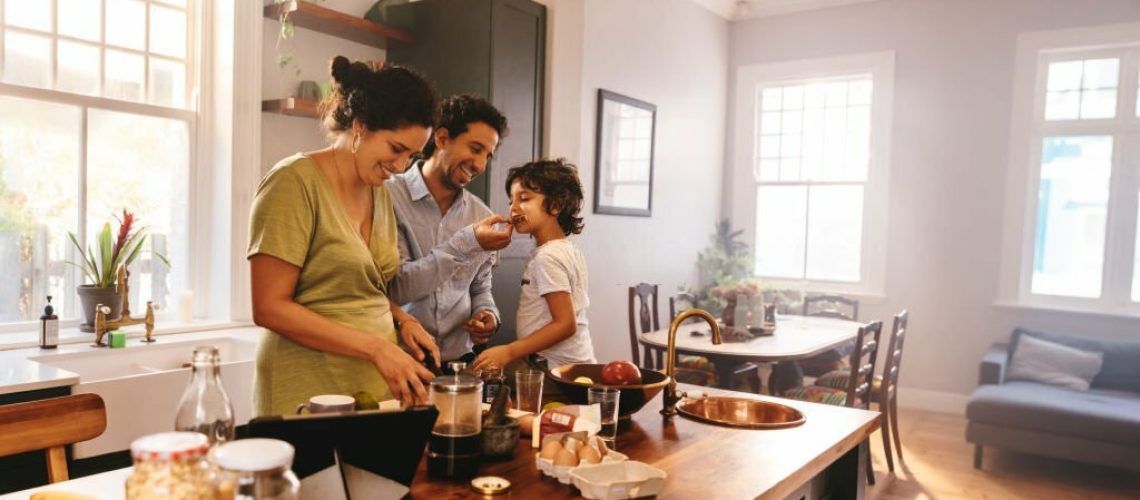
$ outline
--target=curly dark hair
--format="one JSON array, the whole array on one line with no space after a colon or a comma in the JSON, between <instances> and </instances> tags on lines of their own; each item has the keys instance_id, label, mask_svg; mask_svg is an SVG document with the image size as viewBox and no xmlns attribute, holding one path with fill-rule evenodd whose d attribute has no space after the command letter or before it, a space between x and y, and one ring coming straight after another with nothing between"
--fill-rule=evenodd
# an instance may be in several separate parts
<instances>
[{"instance_id":1,"label":"curly dark hair","mask_svg":"<svg viewBox=\"0 0 1140 500\"><path fill-rule=\"evenodd\" d=\"M577 167L563 158L553 160L538 160L510 169L507 176L505 188L509 199L512 185L517 181L528 189L542 193L544 197L544 207L549 215L558 210L557 220L565 235L580 234L584 227L583 218L578 217L583 200L583 189L577 173Z\"/></svg>"},{"instance_id":2,"label":"curly dark hair","mask_svg":"<svg viewBox=\"0 0 1140 500\"><path fill-rule=\"evenodd\" d=\"M435 125L436 129L447 129L451 138L455 138L466 132L471 123L482 122L493 128L502 140L508 132L506 117L488 101L480 97L464 94L451 96L441 101L438 112L439 120ZM423 157L430 158L434 153L436 147L434 139L429 140L423 151Z\"/></svg>"},{"instance_id":3,"label":"curly dark hair","mask_svg":"<svg viewBox=\"0 0 1140 500\"><path fill-rule=\"evenodd\" d=\"M358 120L370 131L382 129L393 130L412 125L431 127L436 123L436 104L438 99L435 91L425 78L410 68L392 64L380 63L351 62L343 56L336 56L332 61L330 71L334 83L332 92L321 104L324 125L330 133L344 132L352 128L354 121Z\"/></svg>"}]
</instances>

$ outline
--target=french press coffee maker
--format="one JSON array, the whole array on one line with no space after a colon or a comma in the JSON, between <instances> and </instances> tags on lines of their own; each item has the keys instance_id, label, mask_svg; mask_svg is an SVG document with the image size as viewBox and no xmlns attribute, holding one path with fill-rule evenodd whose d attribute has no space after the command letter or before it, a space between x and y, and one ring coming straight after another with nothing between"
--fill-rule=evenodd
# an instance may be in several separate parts
<instances>
[{"instance_id":1,"label":"french press coffee maker","mask_svg":"<svg viewBox=\"0 0 1140 500\"><path fill-rule=\"evenodd\" d=\"M472 477L478 472L480 449L480 437L482 417L482 403L481 398L483 381L463 371L467 363L453 362L448 365L455 375L437 377L430 383L430 400L439 412L429 443L427 458L428 472L431 477L464 479Z\"/></svg>"}]
</instances>

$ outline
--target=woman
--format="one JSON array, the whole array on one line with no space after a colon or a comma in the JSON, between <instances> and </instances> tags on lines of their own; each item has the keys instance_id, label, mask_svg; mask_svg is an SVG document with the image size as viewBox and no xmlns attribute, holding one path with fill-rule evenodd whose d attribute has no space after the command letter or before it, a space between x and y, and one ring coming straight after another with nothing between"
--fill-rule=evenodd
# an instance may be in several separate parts
<instances>
[{"instance_id":1,"label":"woman","mask_svg":"<svg viewBox=\"0 0 1140 500\"><path fill-rule=\"evenodd\" d=\"M254 323L267 329L259 342L254 387L256 416L288 414L313 395L369 392L380 401L393 396L406 405L427 400L425 384L433 375L422 363L426 349L438 366L439 352L432 338L413 317L388 303L387 286L399 267L395 217L384 181L403 171L429 138L436 102L435 92L423 78L408 69L391 65L374 67L339 56L332 61L333 92L324 105L324 123L332 141L331 147L282 159L262 180L252 206L249 249ZM415 358L397 346L397 335Z\"/></svg>"}]
</instances>

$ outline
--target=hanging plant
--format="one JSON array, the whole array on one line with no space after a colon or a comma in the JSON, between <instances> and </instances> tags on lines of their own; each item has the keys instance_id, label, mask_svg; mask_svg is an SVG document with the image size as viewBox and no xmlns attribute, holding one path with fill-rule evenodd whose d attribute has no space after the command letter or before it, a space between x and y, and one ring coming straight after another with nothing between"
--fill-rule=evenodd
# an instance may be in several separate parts
<instances>
[{"instance_id":1,"label":"hanging plant","mask_svg":"<svg viewBox=\"0 0 1140 500\"><path fill-rule=\"evenodd\" d=\"M279 28L277 41L275 46L278 52L276 61L279 68L283 70L292 65L296 76L300 77L301 73L300 65L296 65L296 59L294 53L290 50L282 50L282 42L293 38L295 31L295 27L290 16L292 10L287 8L287 4L296 1L300 1L314 4L323 2L325 0L274 0L278 12Z\"/></svg>"}]
</instances>

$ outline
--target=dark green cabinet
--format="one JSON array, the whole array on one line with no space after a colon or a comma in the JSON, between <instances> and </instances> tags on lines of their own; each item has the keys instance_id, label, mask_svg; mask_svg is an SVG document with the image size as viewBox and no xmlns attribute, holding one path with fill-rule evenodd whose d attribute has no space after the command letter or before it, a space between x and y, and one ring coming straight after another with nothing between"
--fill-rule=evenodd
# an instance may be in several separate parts
<instances>
[{"instance_id":1,"label":"dark green cabinet","mask_svg":"<svg viewBox=\"0 0 1140 500\"><path fill-rule=\"evenodd\" d=\"M416 43L404 46L389 45L386 60L416 68L433 81L442 96L464 93L486 97L508 117L510 135L503 141L487 173L472 182L469 188L497 212L506 213L507 201L503 188L506 177L506 169L540 157L542 153L543 96L545 63L546 7L529 0L424 0L388 7L386 14L387 23L415 34Z\"/></svg>"}]
</instances>

